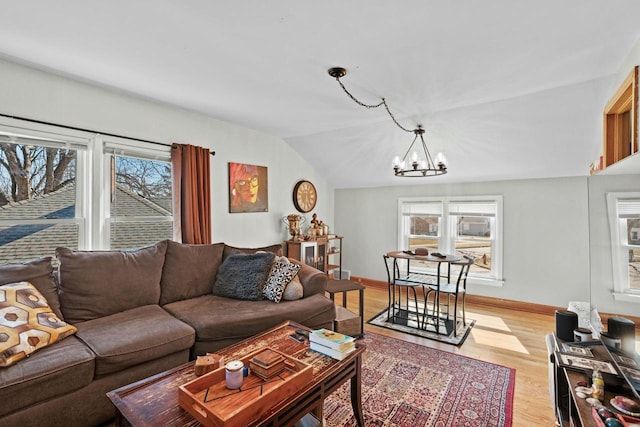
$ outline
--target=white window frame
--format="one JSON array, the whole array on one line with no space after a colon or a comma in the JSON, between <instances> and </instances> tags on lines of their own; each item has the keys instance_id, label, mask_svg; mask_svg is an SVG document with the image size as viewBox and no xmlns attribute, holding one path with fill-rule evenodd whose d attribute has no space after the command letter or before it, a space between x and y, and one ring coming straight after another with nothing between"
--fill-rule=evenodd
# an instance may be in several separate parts
<instances>
[{"instance_id":1,"label":"white window frame","mask_svg":"<svg viewBox=\"0 0 640 427\"><path fill-rule=\"evenodd\" d=\"M100 239L99 244L102 249L110 249L111 239L111 224L115 222L119 223L148 222L148 220L173 222L173 216L145 216L111 217L111 159L113 155L136 158L146 160L153 160L171 162L171 147L165 147L154 144L128 140L127 139L110 136L99 137L96 138L96 145L102 147L100 159L101 163L102 177L101 199L99 212L103 215L101 222L104 226L100 233Z\"/></svg>"},{"instance_id":2,"label":"white window frame","mask_svg":"<svg viewBox=\"0 0 640 427\"><path fill-rule=\"evenodd\" d=\"M613 286L613 290L612 294L615 300L630 302L640 303L640 291L630 288L629 282L628 259L628 250L634 248L638 248L638 245L629 245L626 227L621 224L628 215L632 212L622 212L620 208L620 202L637 200L640 205L640 192L613 192L606 195L607 201L607 207L610 230L612 262Z\"/></svg>"},{"instance_id":3,"label":"white window frame","mask_svg":"<svg viewBox=\"0 0 640 427\"><path fill-rule=\"evenodd\" d=\"M89 231L91 220L88 209L91 193L87 190L86 185L90 180L90 168L87 164L87 159L91 157L92 135L86 132L55 128L51 126L35 123L24 124L21 120L0 117L0 138L9 140L14 143L32 143L39 146L58 148L73 148L76 152L76 175L75 190L76 200L75 217L66 219L20 219L0 220L0 226L17 225L46 224L75 224L78 228L78 248L89 246L91 239Z\"/></svg>"},{"instance_id":4,"label":"white window frame","mask_svg":"<svg viewBox=\"0 0 640 427\"><path fill-rule=\"evenodd\" d=\"M493 230L491 243L492 251L492 266L490 274L481 276L470 273L468 277L468 283L496 287L504 286L503 271L503 197L499 195L481 196L432 197L407 197L398 199L398 250L407 250L410 237L406 212L406 205L413 204L417 205L421 204L442 203L442 215L439 228L438 251L442 253L455 253L455 239L457 234L456 225L451 217L456 216L449 211L451 205L464 203L477 204L487 203L495 204L495 225ZM424 270L433 273L429 268ZM475 216L483 216L480 212Z\"/></svg>"},{"instance_id":5,"label":"white window frame","mask_svg":"<svg viewBox=\"0 0 640 427\"><path fill-rule=\"evenodd\" d=\"M19 143L21 139L33 141L34 145L61 147L70 147L77 150L76 165L76 201L75 218L71 219L0 220L0 225L49 224L74 223L78 225L78 250L99 250L108 249L110 245L109 226L109 214L110 178L109 171L110 151L127 156L155 160L170 161L172 147L97 134L89 132L63 128L52 125L40 124L12 118L0 117L0 138L12 139ZM174 221L172 217L162 217L162 221ZM143 220L136 217L137 221Z\"/></svg>"},{"instance_id":6,"label":"white window frame","mask_svg":"<svg viewBox=\"0 0 640 427\"><path fill-rule=\"evenodd\" d=\"M413 215L436 216L439 218L437 236L425 236L431 239L438 241L439 248L442 236L443 218L443 204L440 200L426 201L421 199L416 201L410 200L406 200L405 203L399 205L399 214L401 218L409 217ZM416 238L421 236L410 234L411 226L410 221L403 221L399 221L400 230L399 235L405 235L407 238L404 243L403 251L404 250L408 249L407 243L409 238Z\"/></svg>"}]
</instances>

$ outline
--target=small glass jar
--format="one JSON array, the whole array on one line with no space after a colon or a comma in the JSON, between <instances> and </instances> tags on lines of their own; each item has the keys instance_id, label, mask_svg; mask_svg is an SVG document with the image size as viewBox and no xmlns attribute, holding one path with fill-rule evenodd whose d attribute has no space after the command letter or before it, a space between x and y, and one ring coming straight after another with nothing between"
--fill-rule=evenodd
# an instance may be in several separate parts
<instances>
[{"instance_id":1,"label":"small glass jar","mask_svg":"<svg viewBox=\"0 0 640 427\"><path fill-rule=\"evenodd\" d=\"M238 389L242 386L243 380L243 370L244 364L238 360L228 362L225 366L225 373L226 387L230 389Z\"/></svg>"}]
</instances>

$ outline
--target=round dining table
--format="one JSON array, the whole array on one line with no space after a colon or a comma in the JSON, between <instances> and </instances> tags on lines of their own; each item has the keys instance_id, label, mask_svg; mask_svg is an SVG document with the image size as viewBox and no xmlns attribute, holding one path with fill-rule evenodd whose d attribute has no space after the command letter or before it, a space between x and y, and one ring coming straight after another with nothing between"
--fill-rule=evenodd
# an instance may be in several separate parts
<instances>
[{"instance_id":1,"label":"round dining table","mask_svg":"<svg viewBox=\"0 0 640 427\"><path fill-rule=\"evenodd\" d=\"M440 334L440 315L439 311L441 270L441 265L447 262L447 282L450 282L450 264L462 260L461 256L449 254L443 254L440 256L432 254L424 255L417 255L412 251L389 251L386 256L394 259L393 278L393 283L397 280L411 281L414 280L418 283L421 283L415 279L417 275L410 274L410 261L419 261L437 263L436 283L430 282L424 282L423 284L436 286L435 292L436 292L434 303L434 315L432 316L435 322L436 333ZM407 274L403 277L396 277L396 271L400 271L397 267L397 259L407 260ZM428 315L425 300L425 317L423 321L424 328L426 328ZM446 335L446 327L445 332Z\"/></svg>"}]
</instances>

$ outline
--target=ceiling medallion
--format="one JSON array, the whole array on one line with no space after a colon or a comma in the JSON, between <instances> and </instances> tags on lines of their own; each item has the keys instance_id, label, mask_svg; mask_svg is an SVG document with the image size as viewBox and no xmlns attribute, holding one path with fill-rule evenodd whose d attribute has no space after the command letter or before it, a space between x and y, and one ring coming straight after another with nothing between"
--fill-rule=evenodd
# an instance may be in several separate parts
<instances>
[{"instance_id":1,"label":"ceiling medallion","mask_svg":"<svg viewBox=\"0 0 640 427\"><path fill-rule=\"evenodd\" d=\"M365 104L354 97L346 88L343 84L340 79L347 74L347 69L340 67L333 67L328 70L328 74L336 80L347 95L355 102L359 105L368 109L376 108L383 106L396 126L404 131L415 135L408 149L402 158L395 156L393 160L393 168L395 176L404 177L422 177L442 175L447 173L447 162L443 154L439 152L434 159L428 150L423 136L425 131L420 124L414 129L408 129L402 126L391 112L386 102L385 98L381 98L381 102L377 104ZM422 151L422 155L417 151L419 147L412 151L414 145L419 138Z\"/></svg>"}]
</instances>

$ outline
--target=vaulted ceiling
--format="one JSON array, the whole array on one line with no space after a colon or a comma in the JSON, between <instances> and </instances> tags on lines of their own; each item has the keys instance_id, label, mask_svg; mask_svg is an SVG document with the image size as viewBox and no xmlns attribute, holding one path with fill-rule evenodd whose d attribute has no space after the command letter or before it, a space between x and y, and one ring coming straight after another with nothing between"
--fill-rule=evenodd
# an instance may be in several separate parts
<instances>
[{"instance_id":1,"label":"vaulted ceiling","mask_svg":"<svg viewBox=\"0 0 640 427\"><path fill-rule=\"evenodd\" d=\"M640 3L636 0L487 0L483 1L389 0L241 0L235 1L115 0L6 1L0 20L0 57L96 84L192 110L281 137L337 188L588 175L588 164L600 155L602 109L618 83L614 78L640 34ZM363 109L348 98L326 71L335 65L349 69L342 81L355 96L369 104L384 96L397 118L407 129L423 124L431 153L444 152L449 162L449 174L440 177L404 179L392 176L391 157L404 154L413 136L397 128L382 109Z\"/></svg>"}]
</instances>

